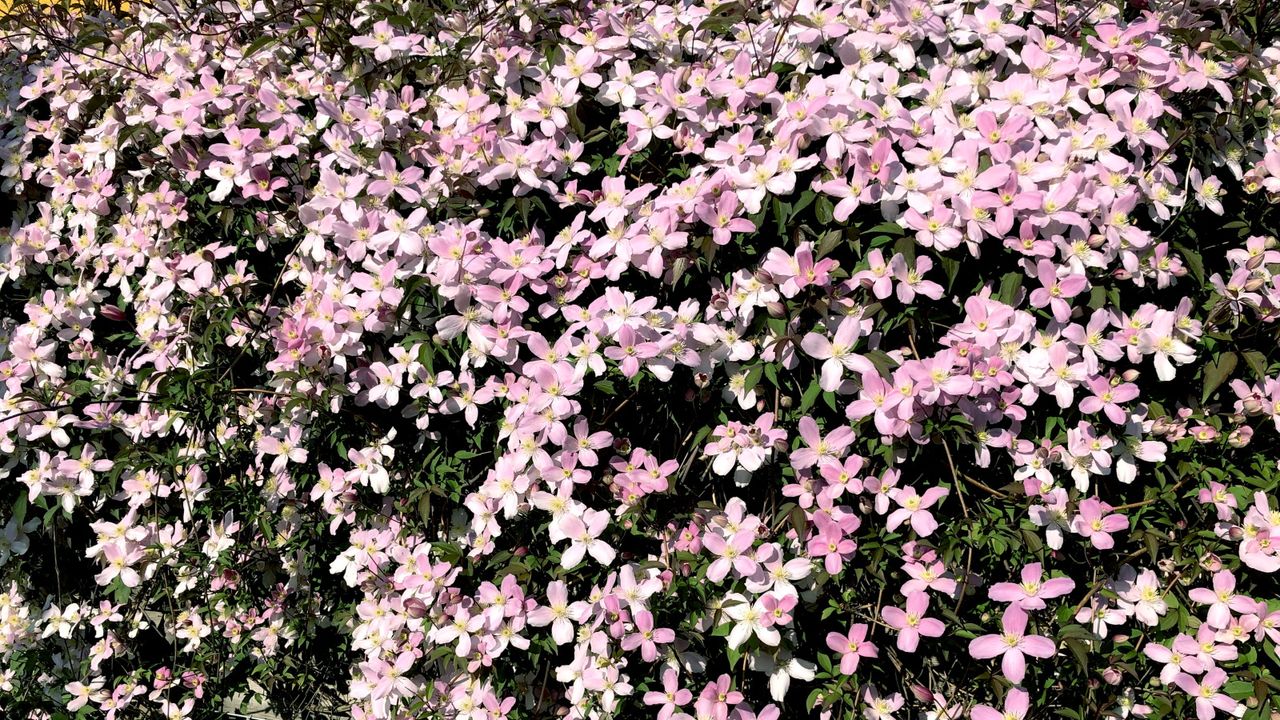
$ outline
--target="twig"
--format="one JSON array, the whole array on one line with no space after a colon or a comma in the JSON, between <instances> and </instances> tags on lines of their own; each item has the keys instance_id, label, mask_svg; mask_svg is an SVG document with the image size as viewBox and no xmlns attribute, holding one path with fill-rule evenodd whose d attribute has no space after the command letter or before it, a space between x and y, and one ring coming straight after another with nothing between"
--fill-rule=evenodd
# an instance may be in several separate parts
<instances>
[{"instance_id":1,"label":"twig","mask_svg":"<svg viewBox=\"0 0 1280 720\"><path fill-rule=\"evenodd\" d=\"M1141 501L1134 502L1112 507L1111 510L1116 511L1143 507L1154 503L1162 499L1163 493L1154 497ZM1182 487L1188 481L1188 477L1184 477L1166 492L1173 493Z\"/></svg>"},{"instance_id":2,"label":"twig","mask_svg":"<svg viewBox=\"0 0 1280 720\"><path fill-rule=\"evenodd\" d=\"M1103 578L1095 582L1077 604L1073 608L1070 613L1070 617L1074 617L1102 586L1109 581L1109 577L1104 576ZM1141 555L1146 552L1145 548L1133 552L1127 555L1119 561L1122 564Z\"/></svg>"}]
</instances>

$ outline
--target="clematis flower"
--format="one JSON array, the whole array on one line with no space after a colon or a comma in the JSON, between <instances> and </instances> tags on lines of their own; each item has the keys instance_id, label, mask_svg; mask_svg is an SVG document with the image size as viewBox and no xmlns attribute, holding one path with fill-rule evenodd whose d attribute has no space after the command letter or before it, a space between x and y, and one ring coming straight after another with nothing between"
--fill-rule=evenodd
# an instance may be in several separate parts
<instances>
[{"instance_id":1,"label":"clematis flower","mask_svg":"<svg viewBox=\"0 0 1280 720\"><path fill-rule=\"evenodd\" d=\"M622 639L621 646L624 651L632 651L639 647L641 651L641 657L647 662L654 662L658 657L658 644L668 644L674 641L676 636L674 630L669 628L655 628L653 615L647 610L642 609L634 613L633 620L635 631Z\"/></svg>"},{"instance_id":2,"label":"clematis flower","mask_svg":"<svg viewBox=\"0 0 1280 720\"><path fill-rule=\"evenodd\" d=\"M692 692L680 686L678 672L673 668L666 668L662 675L662 691L653 690L646 692L642 699L646 706L660 705L656 720L669 720L677 715L679 708L688 704L693 698Z\"/></svg>"},{"instance_id":3,"label":"clematis flower","mask_svg":"<svg viewBox=\"0 0 1280 720\"><path fill-rule=\"evenodd\" d=\"M559 645L570 642L574 635L573 624L582 619L583 609L577 603L569 604L566 584L562 581L557 580L549 583L547 587L547 595L548 605L537 607L528 614L527 622L534 627L543 627L551 624L553 640Z\"/></svg>"},{"instance_id":4,"label":"clematis flower","mask_svg":"<svg viewBox=\"0 0 1280 720\"><path fill-rule=\"evenodd\" d=\"M904 652L915 652L921 636L928 637L940 637L945 629L943 623L935 618L925 617L929 602L929 596L923 592L914 592L907 596L905 610L891 606L882 607L881 614L887 624L898 631L897 647Z\"/></svg>"},{"instance_id":5,"label":"clematis flower","mask_svg":"<svg viewBox=\"0 0 1280 720\"><path fill-rule=\"evenodd\" d=\"M829 340L824 334L814 333L807 333L801 341L801 346L807 354L816 359L824 361L821 368L820 385L823 390L833 392L839 388L845 371L850 370L862 374L875 373L873 364L863 356L852 351L862 332L863 321L860 316L847 315L837 324L834 338Z\"/></svg>"},{"instance_id":6,"label":"clematis flower","mask_svg":"<svg viewBox=\"0 0 1280 720\"><path fill-rule=\"evenodd\" d=\"M753 637L768 646L777 646L781 639L780 633L772 627L772 617L759 599L754 603L739 594L731 594L725 597L723 605L725 614L735 622L727 638L729 648L736 649Z\"/></svg>"},{"instance_id":7,"label":"clematis flower","mask_svg":"<svg viewBox=\"0 0 1280 720\"><path fill-rule=\"evenodd\" d=\"M1199 647L1194 638L1181 632L1169 646L1148 641L1143 647L1143 652L1151 659L1164 664L1159 676L1162 683L1166 685L1173 683L1179 674L1201 675L1208 667L1197 657Z\"/></svg>"},{"instance_id":8,"label":"clematis flower","mask_svg":"<svg viewBox=\"0 0 1280 720\"><path fill-rule=\"evenodd\" d=\"M852 626L846 634L832 632L827 635L826 642L828 648L839 655L840 659L839 669L842 674L853 675L862 658L878 658L878 650L875 645L866 641L868 628L866 624L859 623Z\"/></svg>"},{"instance_id":9,"label":"clematis flower","mask_svg":"<svg viewBox=\"0 0 1280 720\"><path fill-rule=\"evenodd\" d=\"M1021 583L999 583L992 585L988 592L989 598L1001 602L1013 603L1024 610L1032 610L1043 609L1047 606L1044 600L1059 597L1071 592L1075 587L1075 582L1069 578L1063 577L1044 580L1042 565L1038 563L1030 563L1021 570Z\"/></svg>"},{"instance_id":10,"label":"clematis flower","mask_svg":"<svg viewBox=\"0 0 1280 720\"><path fill-rule=\"evenodd\" d=\"M1204 588L1194 588L1187 595L1193 602L1210 606L1205 621L1211 626L1218 629L1225 629L1231 620L1233 611L1239 613L1251 613L1256 603L1246 596L1235 594L1236 578L1230 570L1222 570L1215 573L1212 580L1212 589Z\"/></svg>"},{"instance_id":11,"label":"clematis flower","mask_svg":"<svg viewBox=\"0 0 1280 720\"><path fill-rule=\"evenodd\" d=\"M1012 605L1005 610L1002 619L1003 633L981 636L972 640L969 647L970 655L977 659L984 659L998 657L1002 658L1002 673L1010 682L1021 684L1025 674L1026 666L1025 655L1039 658L1051 658L1057 653L1053 641L1043 636L1026 635L1026 628L1028 617L1025 611L1016 605Z\"/></svg>"},{"instance_id":12,"label":"clematis flower","mask_svg":"<svg viewBox=\"0 0 1280 720\"><path fill-rule=\"evenodd\" d=\"M1004 710L1001 711L986 705L977 705L970 712L970 720L1024 720L1030 706L1030 696L1026 691L1020 688L1013 688L1005 695Z\"/></svg>"},{"instance_id":13,"label":"clematis flower","mask_svg":"<svg viewBox=\"0 0 1280 720\"><path fill-rule=\"evenodd\" d=\"M890 496L900 507L889 514L886 520L886 529L892 531L907 521L918 536L926 538L939 526L928 509L937 503L936 502L950 493L947 489L940 487L929 488L923 495L918 495L913 486L893 489Z\"/></svg>"},{"instance_id":14,"label":"clematis flower","mask_svg":"<svg viewBox=\"0 0 1280 720\"><path fill-rule=\"evenodd\" d=\"M608 512L586 509L581 516L567 515L560 521L560 530L571 543L569 548L564 551L561 558L561 566L569 570L581 562L585 554L589 553L599 564L608 567L612 562L617 552L609 545L598 538L608 525L610 516Z\"/></svg>"},{"instance_id":15,"label":"clematis flower","mask_svg":"<svg viewBox=\"0 0 1280 720\"><path fill-rule=\"evenodd\" d=\"M1089 498L1079 503L1077 515L1071 521L1071 530L1088 539L1094 547L1100 550L1106 550L1114 547L1114 540L1110 534L1127 529L1129 525L1129 519L1120 513L1109 513L1111 506L1096 498Z\"/></svg>"},{"instance_id":16,"label":"clematis flower","mask_svg":"<svg viewBox=\"0 0 1280 720\"><path fill-rule=\"evenodd\" d=\"M1198 720L1213 720L1219 710L1229 715L1237 716L1242 707L1239 702L1224 693L1220 692L1221 687L1229 680L1227 674L1223 669L1215 667L1206 672L1202 679L1198 681L1187 673L1180 673L1173 682L1193 699Z\"/></svg>"}]
</instances>

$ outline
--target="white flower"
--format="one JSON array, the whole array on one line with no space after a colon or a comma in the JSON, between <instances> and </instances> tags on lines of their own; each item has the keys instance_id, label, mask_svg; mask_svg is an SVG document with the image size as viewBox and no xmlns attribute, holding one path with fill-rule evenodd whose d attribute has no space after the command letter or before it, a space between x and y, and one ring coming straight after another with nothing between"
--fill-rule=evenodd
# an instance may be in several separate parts
<instances>
[{"instance_id":1,"label":"white flower","mask_svg":"<svg viewBox=\"0 0 1280 720\"><path fill-rule=\"evenodd\" d=\"M737 649L754 634L763 643L770 646L777 646L780 641L780 633L768 625L767 614L759 601L752 603L739 594L729 594L724 600L725 614L736 622L728 637L728 644L731 649Z\"/></svg>"}]
</instances>

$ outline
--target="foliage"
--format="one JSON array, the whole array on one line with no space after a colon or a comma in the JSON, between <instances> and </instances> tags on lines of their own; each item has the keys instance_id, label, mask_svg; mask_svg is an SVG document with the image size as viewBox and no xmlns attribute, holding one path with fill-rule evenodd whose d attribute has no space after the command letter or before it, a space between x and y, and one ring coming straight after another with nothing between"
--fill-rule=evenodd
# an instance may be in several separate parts
<instances>
[{"instance_id":1,"label":"foliage","mask_svg":"<svg viewBox=\"0 0 1280 720\"><path fill-rule=\"evenodd\" d=\"M1038 718L1274 716L1278 672L1280 411L1277 89L1280 15L1264 0L706 2L251 0L24 6L0 22L0 626L0 705L8 717L608 718Z\"/></svg>"}]
</instances>

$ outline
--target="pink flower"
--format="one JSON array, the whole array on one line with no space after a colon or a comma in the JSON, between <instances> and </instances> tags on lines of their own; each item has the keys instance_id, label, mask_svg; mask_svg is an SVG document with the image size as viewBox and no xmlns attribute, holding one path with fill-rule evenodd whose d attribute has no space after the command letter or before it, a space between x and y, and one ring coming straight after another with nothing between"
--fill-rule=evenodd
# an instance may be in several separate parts
<instances>
[{"instance_id":1,"label":"pink flower","mask_svg":"<svg viewBox=\"0 0 1280 720\"><path fill-rule=\"evenodd\" d=\"M1064 324L1071 318L1071 305L1066 301L1081 293L1089 285L1086 276L1079 274L1068 274L1060 279L1058 266L1046 259L1040 259L1036 266L1036 276L1043 287L1032 292L1030 296L1030 303L1032 307L1040 308L1049 305L1055 320Z\"/></svg>"},{"instance_id":2,"label":"pink flower","mask_svg":"<svg viewBox=\"0 0 1280 720\"><path fill-rule=\"evenodd\" d=\"M1151 659L1165 664L1159 676L1162 683L1171 684L1181 672L1199 676L1207 667L1197 656L1199 647L1195 639L1181 632L1173 641L1171 647L1152 642L1145 643L1142 651Z\"/></svg>"},{"instance_id":3,"label":"pink flower","mask_svg":"<svg viewBox=\"0 0 1280 720\"><path fill-rule=\"evenodd\" d=\"M1210 606L1206 619L1207 623L1217 629L1225 629L1231 621L1233 611L1240 613L1253 613L1256 604L1252 599L1235 593L1236 579L1230 570L1222 570L1214 574L1212 581L1213 589L1201 588L1192 589L1188 594L1189 598L1198 603Z\"/></svg>"},{"instance_id":4,"label":"pink flower","mask_svg":"<svg viewBox=\"0 0 1280 720\"><path fill-rule=\"evenodd\" d=\"M1218 709L1230 715L1235 715L1240 707L1239 703L1227 695L1218 691L1228 679L1227 673L1220 668L1215 667L1207 671L1203 679L1198 682L1189 674L1181 673L1175 678L1175 684L1186 693L1195 699L1196 716L1200 720L1214 720Z\"/></svg>"},{"instance_id":5,"label":"pink flower","mask_svg":"<svg viewBox=\"0 0 1280 720\"><path fill-rule=\"evenodd\" d=\"M1096 498L1089 498L1079 503L1078 513L1072 520L1071 529L1078 534L1089 539L1093 546L1101 551L1112 548L1115 544L1111 534L1129 528L1129 521L1127 517L1119 513L1107 514L1112 507Z\"/></svg>"},{"instance_id":6,"label":"pink flower","mask_svg":"<svg viewBox=\"0 0 1280 720\"><path fill-rule=\"evenodd\" d=\"M703 536L703 546L712 553L718 556L707 569L706 578L712 582L722 582L732 568L744 577L755 575L758 565L748 552L754 543L754 533L740 531L726 539L716 532L710 531Z\"/></svg>"},{"instance_id":7,"label":"pink flower","mask_svg":"<svg viewBox=\"0 0 1280 720\"><path fill-rule=\"evenodd\" d=\"M658 657L658 644L667 644L675 641L675 631L669 628L655 628L653 615L647 610L640 610L634 613L633 620L635 627L635 632L624 637L621 644L622 650L631 651L640 648L642 658L647 662L654 662Z\"/></svg>"},{"instance_id":8,"label":"pink flower","mask_svg":"<svg viewBox=\"0 0 1280 720\"><path fill-rule=\"evenodd\" d=\"M836 461L854 440L854 431L846 426L840 427L823 437L815 421L807 415L799 420L799 433L807 446L791 452L791 465L798 470L814 466L825 460Z\"/></svg>"},{"instance_id":9,"label":"pink flower","mask_svg":"<svg viewBox=\"0 0 1280 720\"><path fill-rule=\"evenodd\" d=\"M563 581L556 580L549 583L547 587L548 605L538 607L528 613L527 620L528 624L537 628L551 625L553 639L558 646L572 641L574 634L574 623L582 618L582 608L579 603L569 604L566 585Z\"/></svg>"},{"instance_id":10,"label":"pink flower","mask_svg":"<svg viewBox=\"0 0 1280 720\"><path fill-rule=\"evenodd\" d=\"M918 645L920 636L937 637L941 636L945 628L942 622L934 618L925 617L929 602L929 596L923 592L916 592L907 596L905 610L891 606L882 608L881 613L886 623L899 631L896 647L905 652L914 652Z\"/></svg>"},{"instance_id":11,"label":"pink flower","mask_svg":"<svg viewBox=\"0 0 1280 720\"><path fill-rule=\"evenodd\" d=\"M1002 712L986 705L975 706L971 711L971 720L1023 720L1029 709L1029 694L1021 688L1012 688L1005 697L1004 711Z\"/></svg>"},{"instance_id":12,"label":"pink flower","mask_svg":"<svg viewBox=\"0 0 1280 720\"><path fill-rule=\"evenodd\" d=\"M972 640L969 647L970 655L977 659L985 659L1002 656L1002 673L1011 682L1020 685L1024 677L1026 668L1025 655L1040 658L1051 658L1057 653L1053 641L1046 637L1025 634L1028 620L1027 613L1016 605L1012 605L1005 610L1002 620L1003 633L982 636Z\"/></svg>"},{"instance_id":13,"label":"pink flower","mask_svg":"<svg viewBox=\"0 0 1280 720\"><path fill-rule=\"evenodd\" d=\"M878 650L875 645L866 641L868 626L862 623L852 625L847 634L832 632L827 635L826 640L828 648L840 655L840 673L847 675L854 675L861 658L878 658Z\"/></svg>"},{"instance_id":14,"label":"pink flower","mask_svg":"<svg viewBox=\"0 0 1280 720\"><path fill-rule=\"evenodd\" d=\"M1072 579L1063 577L1044 580L1041 563L1030 563L1021 570L1021 583L997 583L989 588L989 597L996 601L1013 603L1024 610L1034 610L1046 608L1045 600L1065 595L1074 589L1075 584Z\"/></svg>"},{"instance_id":15,"label":"pink flower","mask_svg":"<svg viewBox=\"0 0 1280 720\"><path fill-rule=\"evenodd\" d=\"M821 368L820 385L823 390L833 392L839 388L845 371L850 370L860 373L876 373L874 365L862 355L854 354L853 349L861 334L864 321L860 315L846 315L836 327L834 338L829 340L825 334L811 332L805 335L801 342L802 349L810 356L824 362Z\"/></svg>"},{"instance_id":16,"label":"pink flower","mask_svg":"<svg viewBox=\"0 0 1280 720\"><path fill-rule=\"evenodd\" d=\"M914 487L908 486L891 491L890 496L901 507L889 514L886 520L886 530L893 531L904 522L909 522L913 530L921 537L928 537L939 525L927 509L950 493L947 489L940 487L929 488L923 495L918 495Z\"/></svg>"},{"instance_id":17,"label":"pink flower","mask_svg":"<svg viewBox=\"0 0 1280 720\"><path fill-rule=\"evenodd\" d=\"M575 567L583 558L587 552L603 566L610 566L616 554L613 548L603 541L599 540L599 536L609 524L610 514L605 511L586 509L581 518L573 515L566 515L560 522L560 529L571 542L570 547L562 553L561 564L566 570Z\"/></svg>"},{"instance_id":18,"label":"pink flower","mask_svg":"<svg viewBox=\"0 0 1280 720\"><path fill-rule=\"evenodd\" d=\"M692 699L692 692L680 686L678 672L672 668L667 668L662 674L662 691L647 691L643 697L643 702L647 705L661 705L657 715L657 720L670 720L680 707L687 705Z\"/></svg>"},{"instance_id":19,"label":"pink flower","mask_svg":"<svg viewBox=\"0 0 1280 720\"><path fill-rule=\"evenodd\" d=\"M1097 376L1089 379L1087 385L1093 394L1080 402L1079 407L1081 412L1092 414L1101 411L1114 423L1118 425L1124 425L1127 420L1127 412L1119 404L1136 399L1139 395L1138 387L1131 383L1120 383L1114 384L1107 378Z\"/></svg>"}]
</instances>

